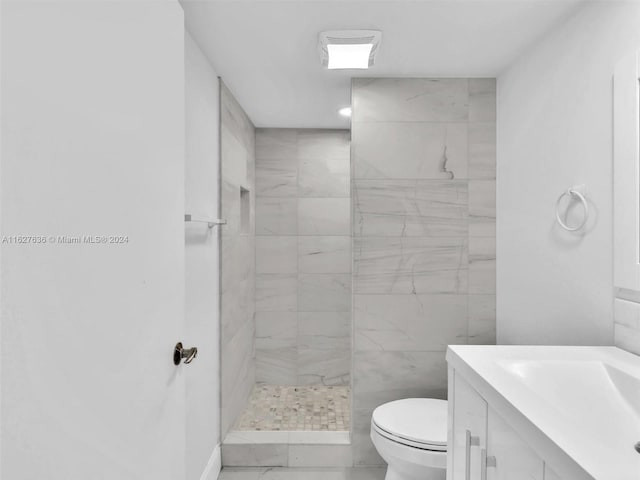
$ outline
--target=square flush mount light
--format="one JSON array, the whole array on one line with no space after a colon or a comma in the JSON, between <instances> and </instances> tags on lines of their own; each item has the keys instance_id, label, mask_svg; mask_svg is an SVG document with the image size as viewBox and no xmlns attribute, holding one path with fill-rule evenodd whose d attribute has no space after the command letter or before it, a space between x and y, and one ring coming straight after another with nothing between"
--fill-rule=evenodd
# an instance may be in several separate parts
<instances>
[{"instance_id":1,"label":"square flush mount light","mask_svg":"<svg viewBox=\"0 0 640 480\"><path fill-rule=\"evenodd\" d=\"M319 36L319 51L323 65L330 69L366 69L373 65L375 57L381 38L381 32L373 30L346 30L344 31L329 31L321 32Z\"/></svg>"}]
</instances>

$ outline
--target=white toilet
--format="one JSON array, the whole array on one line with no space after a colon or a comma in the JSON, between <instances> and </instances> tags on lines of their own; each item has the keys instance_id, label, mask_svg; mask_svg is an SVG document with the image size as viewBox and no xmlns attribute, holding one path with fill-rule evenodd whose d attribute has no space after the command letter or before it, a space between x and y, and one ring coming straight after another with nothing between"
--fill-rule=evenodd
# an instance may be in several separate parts
<instances>
[{"instance_id":1,"label":"white toilet","mask_svg":"<svg viewBox=\"0 0 640 480\"><path fill-rule=\"evenodd\" d=\"M423 398L410 398L390 402L377 407L373 412L371 424L371 438L378 452L388 465L385 480L444 480L446 476L447 432L447 401L443 400Z\"/></svg>"}]
</instances>

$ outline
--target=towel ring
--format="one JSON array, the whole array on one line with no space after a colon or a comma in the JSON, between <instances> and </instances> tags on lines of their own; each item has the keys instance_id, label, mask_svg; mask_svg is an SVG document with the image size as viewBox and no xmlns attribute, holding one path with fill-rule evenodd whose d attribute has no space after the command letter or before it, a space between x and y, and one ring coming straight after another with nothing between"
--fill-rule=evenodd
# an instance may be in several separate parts
<instances>
[{"instance_id":1,"label":"towel ring","mask_svg":"<svg viewBox=\"0 0 640 480\"><path fill-rule=\"evenodd\" d=\"M589 210L587 201L584 195L578 191L577 187L573 187L564 192L560 195L556 203L556 218L561 227L566 230L572 232L577 231L581 229L586 225L588 218L589 214ZM563 198L567 195L574 198L578 198L582 204L584 209L584 217L582 221L578 225L573 227L568 225L563 221L559 211L560 207L560 203Z\"/></svg>"}]
</instances>

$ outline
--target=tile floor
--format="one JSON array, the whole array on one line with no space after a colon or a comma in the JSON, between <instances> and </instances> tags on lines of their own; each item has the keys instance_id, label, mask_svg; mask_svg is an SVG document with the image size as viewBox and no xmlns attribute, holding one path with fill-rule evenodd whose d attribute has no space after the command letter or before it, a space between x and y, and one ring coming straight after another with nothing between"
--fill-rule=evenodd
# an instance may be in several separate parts
<instances>
[{"instance_id":1,"label":"tile floor","mask_svg":"<svg viewBox=\"0 0 640 480\"><path fill-rule=\"evenodd\" d=\"M260 384L255 386L250 397L248 406L239 418L234 430L243 431L255 430L264 431L348 431L350 427L350 388L343 386L285 386Z\"/></svg>"},{"instance_id":2,"label":"tile floor","mask_svg":"<svg viewBox=\"0 0 640 480\"><path fill-rule=\"evenodd\" d=\"M340 468L271 468L267 467L251 468L233 468L225 467L222 472L218 480L383 480L386 472L386 468L370 467Z\"/></svg>"}]
</instances>

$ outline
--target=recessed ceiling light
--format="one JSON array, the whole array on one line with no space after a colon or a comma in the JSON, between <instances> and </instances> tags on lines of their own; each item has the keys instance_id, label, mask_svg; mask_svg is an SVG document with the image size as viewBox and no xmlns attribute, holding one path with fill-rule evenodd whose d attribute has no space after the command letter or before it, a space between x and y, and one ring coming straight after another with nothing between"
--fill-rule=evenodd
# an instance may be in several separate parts
<instances>
[{"instance_id":1,"label":"recessed ceiling light","mask_svg":"<svg viewBox=\"0 0 640 480\"><path fill-rule=\"evenodd\" d=\"M366 69L373 65L381 38L381 32L373 30L347 30L343 31L329 31L320 33L319 38L319 51L323 65L330 69Z\"/></svg>"},{"instance_id":2,"label":"recessed ceiling light","mask_svg":"<svg viewBox=\"0 0 640 480\"><path fill-rule=\"evenodd\" d=\"M338 112L341 115L345 117L351 117L352 113L352 109L351 106L347 106L339 109Z\"/></svg>"}]
</instances>

